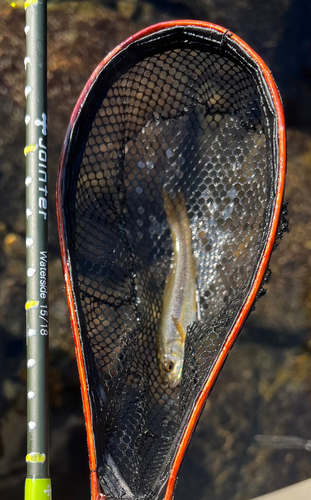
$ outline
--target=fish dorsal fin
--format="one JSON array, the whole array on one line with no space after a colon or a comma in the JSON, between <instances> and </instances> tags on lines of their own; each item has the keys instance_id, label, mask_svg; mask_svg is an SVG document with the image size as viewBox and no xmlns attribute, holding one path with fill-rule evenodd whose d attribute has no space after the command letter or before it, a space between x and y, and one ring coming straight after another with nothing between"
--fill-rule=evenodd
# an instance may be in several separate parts
<instances>
[{"instance_id":1,"label":"fish dorsal fin","mask_svg":"<svg viewBox=\"0 0 311 500\"><path fill-rule=\"evenodd\" d=\"M172 318L176 328L177 332L179 333L180 339L183 343L185 342L186 334L186 333L183 327L179 321L173 316Z\"/></svg>"}]
</instances>

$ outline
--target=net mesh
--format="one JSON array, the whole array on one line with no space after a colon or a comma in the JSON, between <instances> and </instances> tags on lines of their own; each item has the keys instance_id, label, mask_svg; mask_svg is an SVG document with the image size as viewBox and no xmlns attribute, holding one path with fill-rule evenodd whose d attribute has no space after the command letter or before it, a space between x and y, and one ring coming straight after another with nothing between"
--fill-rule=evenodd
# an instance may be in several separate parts
<instances>
[{"instance_id":1,"label":"net mesh","mask_svg":"<svg viewBox=\"0 0 311 500\"><path fill-rule=\"evenodd\" d=\"M274 204L273 190L276 168L272 145L275 114L258 75L251 63L223 43L179 43L175 36L174 43L144 51L141 46L135 56L114 63L114 79L96 87L96 103L86 125L68 175L65 202L70 215L65 219L72 277L91 398L99 478L107 499L154 499L161 496L183 430L196 400L248 294L265 244ZM192 233L192 247L197 269L198 308L202 319L188 326L181 383L176 388L164 387L159 376L156 353L156 340L165 284L171 268L173 248L171 233L163 203L163 190L173 199L181 191L184 196Z\"/></svg>"}]
</instances>

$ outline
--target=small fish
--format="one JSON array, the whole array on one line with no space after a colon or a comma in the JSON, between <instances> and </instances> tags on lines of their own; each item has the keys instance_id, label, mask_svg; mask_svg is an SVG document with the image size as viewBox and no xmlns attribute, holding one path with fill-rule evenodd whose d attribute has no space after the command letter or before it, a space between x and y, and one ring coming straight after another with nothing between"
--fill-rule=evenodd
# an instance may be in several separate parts
<instances>
[{"instance_id":1,"label":"small fish","mask_svg":"<svg viewBox=\"0 0 311 500\"><path fill-rule=\"evenodd\" d=\"M174 253L172 267L165 286L161 313L157 335L157 355L159 371L163 384L174 388L180 383L184 356L184 349L187 327L196 320L196 268L191 245L191 230L183 193L179 192L173 200L164 190L163 194L164 206L172 236Z\"/></svg>"}]
</instances>

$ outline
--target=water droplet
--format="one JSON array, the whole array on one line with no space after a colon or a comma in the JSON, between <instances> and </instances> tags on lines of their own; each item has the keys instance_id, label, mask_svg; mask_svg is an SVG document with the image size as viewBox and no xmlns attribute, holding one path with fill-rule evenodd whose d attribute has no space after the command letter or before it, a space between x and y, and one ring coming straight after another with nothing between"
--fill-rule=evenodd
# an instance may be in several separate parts
<instances>
[{"instance_id":1,"label":"water droplet","mask_svg":"<svg viewBox=\"0 0 311 500\"><path fill-rule=\"evenodd\" d=\"M34 268L28 268L27 271L27 277L33 277L36 273L36 269Z\"/></svg>"},{"instance_id":2,"label":"water droplet","mask_svg":"<svg viewBox=\"0 0 311 500\"><path fill-rule=\"evenodd\" d=\"M31 86L26 86L25 89L25 97L27 98L28 96L32 91L33 90Z\"/></svg>"},{"instance_id":3,"label":"water droplet","mask_svg":"<svg viewBox=\"0 0 311 500\"><path fill-rule=\"evenodd\" d=\"M27 337L31 338L32 337L37 335L37 331L38 330L34 329L29 328L27 331Z\"/></svg>"},{"instance_id":4,"label":"water droplet","mask_svg":"<svg viewBox=\"0 0 311 500\"><path fill-rule=\"evenodd\" d=\"M34 243L34 239L31 237L27 237L25 242L26 246L26 248L28 248L32 247ZM27 216L27 212L26 210L26 214Z\"/></svg>"},{"instance_id":5,"label":"water droplet","mask_svg":"<svg viewBox=\"0 0 311 500\"><path fill-rule=\"evenodd\" d=\"M24 61L25 71L27 67L27 66L31 66L32 64L31 58L27 56L28 57L25 57Z\"/></svg>"},{"instance_id":6,"label":"water droplet","mask_svg":"<svg viewBox=\"0 0 311 500\"><path fill-rule=\"evenodd\" d=\"M235 188L231 188L228 192L228 194L231 200L233 200L236 196L237 192L236 192Z\"/></svg>"},{"instance_id":7,"label":"water droplet","mask_svg":"<svg viewBox=\"0 0 311 500\"><path fill-rule=\"evenodd\" d=\"M147 161L146 164L148 171L152 170L154 167L154 163L151 161Z\"/></svg>"}]
</instances>

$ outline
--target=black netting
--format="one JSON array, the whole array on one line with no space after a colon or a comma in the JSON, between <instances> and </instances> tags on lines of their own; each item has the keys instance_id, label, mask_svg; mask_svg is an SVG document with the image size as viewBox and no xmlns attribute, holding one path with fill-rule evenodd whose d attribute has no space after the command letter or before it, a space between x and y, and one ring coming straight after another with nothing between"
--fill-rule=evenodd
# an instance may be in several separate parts
<instances>
[{"instance_id":1,"label":"black netting","mask_svg":"<svg viewBox=\"0 0 311 500\"><path fill-rule=\"evenodd\" d=\"M148 43L135 43L116 57L99 76L81 113L66 164L64 199L64 214L72 277L91 398L99 476L107 499L155 499L161 494L183 429L198 396L248 294L264 248L275 201L274 190L277 174L277 154L273 147L275 113L259 69L234 43L215 34L215 40L202 38L202 30L193 28L184 36L185 29L166 30L167 35L149 37ZM173 199L180 190L184 195L192 233L192 247L197 267L198 306L202 319L188 327L181 384L174 389L163 386L159 377L156 354L156 339L164 289L172 260L172 238L163 204L163 190Z\"/></svg>"}]
</instances>

